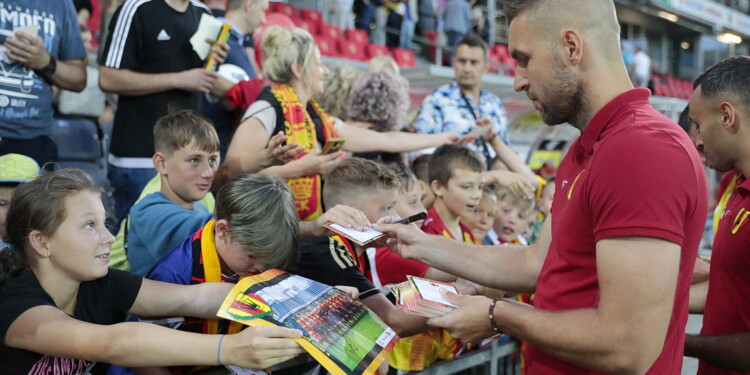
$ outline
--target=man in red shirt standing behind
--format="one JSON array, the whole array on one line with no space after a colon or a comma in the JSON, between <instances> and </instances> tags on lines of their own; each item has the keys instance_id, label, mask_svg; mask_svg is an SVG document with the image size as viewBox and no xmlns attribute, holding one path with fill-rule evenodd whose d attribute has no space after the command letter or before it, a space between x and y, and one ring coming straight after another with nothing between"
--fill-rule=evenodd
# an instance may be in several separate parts
<instances>
[{"instance_id":1,"label":"man in red shirt standing behind","mask_svg":"<svg viewBox=\"0 0 750 375\"><path fill-rule=\"evenodd\" d=\"M750 173L750 91L750 58L744 56L727 59L710 68L695 81L695 90L690 101L690 119L697 127L696 146L704 150L709 161L718 172L733 171L738 177L737 183L732 191L720 220L714 239L709 280L693 286L690 293L690 312L704 314L701 334L697 336L687 335L685 343L685 355L700 358L698 375L750 374L750 297L748 293L750 289L750 224L750 182L746 178Z\"/></svg>"},{"instance_id":2,"label":"man in red shirt standing behind","mask_svg":"<svg viewBox=\"0 0 750 375\"><path fill-rule=\"evenodd\" d=\"M492 300L482 296L445 296L460 308L442 317L430 320L430 324L448 329L453 336L465 341L474 341L501 331L528 342L527 374L627 374L680 375L691 275L707 214L707 185L699 155L684 131L649 105L649 90L633 88L619 50L619 28L613 0L505 0L504 11L509 24L509 52L518 63L514 89L526 92L547 125L569 123L583 131L559 167L551 214L534 245L496 248L461 244L435 236L428 236L406 225L382 225L377 228L390 232L389 246L407 259L415 259L447 272L493 288L523 293L536 292L535 308L507 300Z\"/></svg>"}]
</instances>

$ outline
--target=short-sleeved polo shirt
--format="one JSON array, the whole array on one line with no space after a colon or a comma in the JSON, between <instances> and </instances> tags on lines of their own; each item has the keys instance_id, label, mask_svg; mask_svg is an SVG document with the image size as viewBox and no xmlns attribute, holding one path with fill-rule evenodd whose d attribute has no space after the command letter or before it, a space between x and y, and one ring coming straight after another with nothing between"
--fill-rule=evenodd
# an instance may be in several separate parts
<instances>
[{"instance_id":1,"label":"short-sleeved polo shirt","mask_svg":"<svg viewBox=\"0 0 750 375\"><path fill-rule=\"evenodd\" d=\"M634 89L618 96L602 108L593 118L565 157L558 172L552 210L552 241L537 283L535 308L550 311L564 311L597 307L600 295L596 263L596 245L599 240L627 237L645 237L661 239L681 245L682 251L675 302L663 350L647 374L680 374L688 306L690 279L707 214L707 188L704 171L696 150L684 132L673 122L662 115L650 105L648 89ZM529 344L527 360L529 374L599 374L551 356Z\"/></svg>"}]
</instances>

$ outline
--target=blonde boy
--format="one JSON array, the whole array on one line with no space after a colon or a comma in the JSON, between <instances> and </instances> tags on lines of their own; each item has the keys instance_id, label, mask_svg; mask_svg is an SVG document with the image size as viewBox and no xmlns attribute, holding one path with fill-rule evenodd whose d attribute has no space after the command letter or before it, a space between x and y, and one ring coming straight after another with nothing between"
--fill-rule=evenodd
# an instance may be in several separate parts
<instances>
[{"instance_id":1,"label":"blonde boy","mask_svg":"<svg viewBox=\"0 0 750 375\"><path fill-rule=\"evenodd\" d=\"M493 229L487 234L493 244L505 244L510 243L525 244L526 240L522 235L529 223L529 216L534 207L535 203L532 199L521 198L514 195L506 187L498 186L495 191L497 198L497 208L495 211Z\"/></svg>"}]
</instances>

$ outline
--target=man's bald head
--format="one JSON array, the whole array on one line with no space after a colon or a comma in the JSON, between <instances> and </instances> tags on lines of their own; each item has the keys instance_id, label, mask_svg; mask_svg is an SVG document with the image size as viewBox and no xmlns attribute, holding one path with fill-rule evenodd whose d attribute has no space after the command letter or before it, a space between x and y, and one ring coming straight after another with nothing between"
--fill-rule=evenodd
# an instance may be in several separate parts
<instances>
[{"instance_id":1,"label":"man's bald head","mask_svg":"<svg viewBox=\"0 0 750 375\"><path fill-rule=\"evenodd\" d=\"M509 26L517 16L524 15L527 24L532 24L544 35L554 38L560 35L565 29L575 29L582 33L595 49L597 54L610 58L620 58L619 27L613 0L505 0L503 10Z\"/></svg>"}]
</instances>

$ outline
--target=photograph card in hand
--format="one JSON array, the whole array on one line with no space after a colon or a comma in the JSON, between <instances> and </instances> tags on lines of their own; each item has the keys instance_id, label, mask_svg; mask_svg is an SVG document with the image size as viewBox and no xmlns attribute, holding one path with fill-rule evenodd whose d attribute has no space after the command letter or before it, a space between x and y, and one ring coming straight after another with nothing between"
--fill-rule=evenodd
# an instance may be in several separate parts
<instances>
[{"instance_id":1,"label":"photograph card in hand","mask_svg":"<svg viewBox=\"0 0 750 375\"><path fill-rule=\"evenodd\" d=\"M350 229L331 222L324 224L324 228L325 227L361 246L364 246L369 243L378 239L384 235L383 233L374 229L369 228L365 231L359 231L355 229Z\"/></svg>"}]
</instances>

